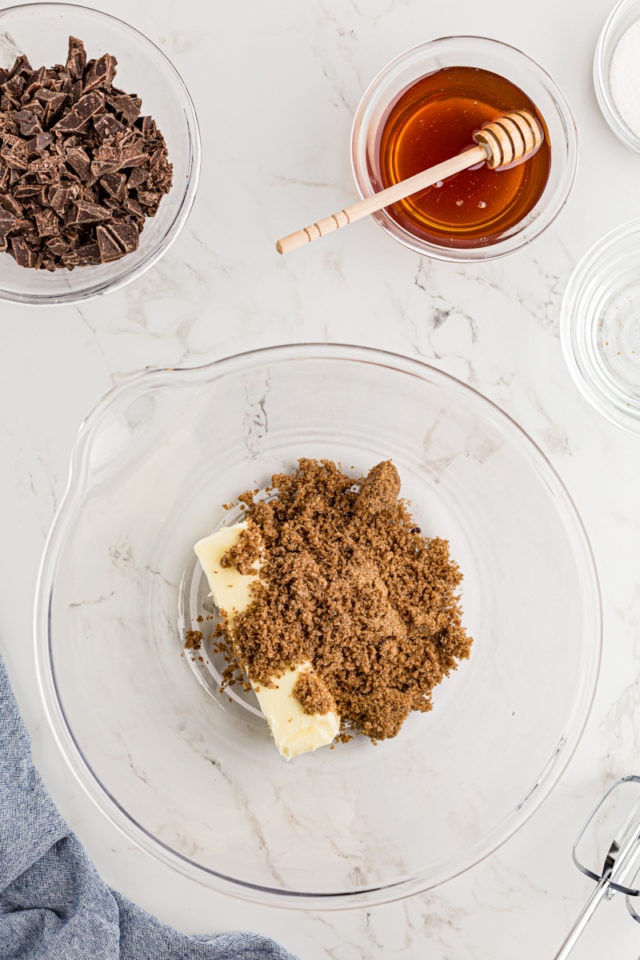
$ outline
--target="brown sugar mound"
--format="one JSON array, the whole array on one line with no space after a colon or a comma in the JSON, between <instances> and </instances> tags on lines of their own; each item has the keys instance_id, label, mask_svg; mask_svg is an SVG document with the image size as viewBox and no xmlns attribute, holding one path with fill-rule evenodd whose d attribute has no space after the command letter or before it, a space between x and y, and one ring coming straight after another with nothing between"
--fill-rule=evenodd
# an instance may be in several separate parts
<instances>
[{"instance_id":1,"label":"brown sugar mound","mask_svg":"<svg viewBox=\"0 0 640 960\"><path fill-rule=\"evenodd\" d=\"M423 537L405 502L399 498L400 482L396 468L390 461L381 462L360 479L349 477L331 460L300 459L293 473L273 475L270 499L259 499L249 492L241 495L249 530L258 531L264 553L250 606L233 620L233 638L223 617L219 647L229 659L226 682L240 681L245 669L250 679L268 686L286 670L307 661L320 681L315 685L312 673L298 679L296 694L307 713L338 711L343 739L360 732L377 741L396 735L409 712L430 710L432 689L470 654L472 641L463 627L457 590L462 578L458 566L450 559L447 540ZM240 563L255 555L257 536L251 535L240 552Z\"/></svg>"}]
</instances>

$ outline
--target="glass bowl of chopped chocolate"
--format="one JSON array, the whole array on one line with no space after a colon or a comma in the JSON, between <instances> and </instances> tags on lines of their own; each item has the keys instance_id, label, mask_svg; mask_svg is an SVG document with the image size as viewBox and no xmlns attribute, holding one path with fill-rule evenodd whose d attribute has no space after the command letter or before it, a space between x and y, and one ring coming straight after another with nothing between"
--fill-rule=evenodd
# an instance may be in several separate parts
<instances>
[{"instance_id":1,"label":"glass bowl of chopped chocolate","mask_svg":"<svg viewBox=\"0 0 640 960\"><path fill-rule=\"evenodd\" d=\"M83 424L73 453L69 485L54 522L42 562L36 604L36 649L39 683L46 713L71 769L107 818L135 842L176 869L216 889L260 902L319 908L359 906L396 899L441 883L485 857L518 829L550 793L579 741L593 699L602 640L599 587L588 541L571 499L544 454L503 412L471 388L424 363L361 347L298 344L255 351L194 369L157 370L137 376L106 396Z\"/></svg>"},{"instance_id":2,"label":"glass bowl of chopped chocolate","mask_svg":"<svg viewBox=\"0 0 640 960\"><path fill-rule=\"evenodd\" d=\"M27 304L62 304L82 301L118 288L136 278L156 262L174 241L187 219L197 188L200 158L199 128L193 105L183 81L163 52L134 28L107 14L77 5L38 2L0 10L0 299Z\"/></svg>"}]
</instances>

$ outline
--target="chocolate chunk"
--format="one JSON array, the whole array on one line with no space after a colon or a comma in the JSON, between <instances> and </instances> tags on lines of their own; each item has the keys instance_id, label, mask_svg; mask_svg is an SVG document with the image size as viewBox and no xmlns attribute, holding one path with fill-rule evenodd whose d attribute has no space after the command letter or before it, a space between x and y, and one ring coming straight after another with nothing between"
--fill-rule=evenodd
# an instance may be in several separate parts
<instances>
[{"instance_id":1,"label":"chocolate chunk","mask_svg":"<svg viewBox=\"0 0 640 960\"><path fill-rule=\"evenodd\" d=\"M25 141L21 140L11 143L9 137L4 137L4 144L0 149L0 154L10 168L16 170L25 171L29 170L28 149Z\"/></svg>"},{"instance_id":2,"label":"chocolate chunk","mask_svg":"<svg viewBox=\"0 0 640 960\"><path fill-rule=\"evenodd\" d=\"M134 190L136 189L147 181L150 172L146 166L141 166L132 168L127 181L128 190Z\"/></svg>"},{"instance_id":3,"label":"chocolate chunk","mask_svg":"<svg viewBox=\"0 0 640 960\"><path fill-rule=\"evenodd\" d=\"M65 220L65 225L82 225L97 223L110 218L110 212L102 205L88 202L85 200L78 200L71 208Z\"/></svg>"},{"instance_id":4,"label":"chocolate chunk","mask_svg":"<svg viewBox=\"0 0 640 960\"><path fill-rule=\"evenodd\" d=\"M47 200L50 207L60 216L64 216L66 210L71 200L75 198L73 189L67 186L55 185L49 188L47 196Z\"/></svg>"},{"instance_id":5,"label":"chocolate chunk","mask_svg":"<svg viewBox=\"0 0 640 960\"><path fill-rule=\"evenodd\" d=\"M13 197L20 200L37 196L41 196L45 188L41 185L37 183L33 183L23 182L16 186L12 192Z\"/></svg>"},{"instance_id":6,"label":"chocolate chunk","mask_svg":"<svg viewBox=\"0 0 640 960\"><path fill-rule=\"evenodd\" d=\"M13 98L17 101L22 101L26 83L24 76L19 75L17 76L13 76L4 84L4 92L9 96Z\"/></svg>"},{"instance_id":7,"label":"chocolate chunk","mask_svg":"<svg viewBox=\"0 0 640 960\"><path fill-rule=\"evenodd\" d=\"M39 101L34 99L28 102L23 102L23 109L29 110L37 119L41 123L41 127L44 122L45 114L45 106Z\"/></svg>"},{"instance_id":8,"label":"chocolate chunk","mask_svg":"<svg viewBox=\"0 0 640 960\"><path fill-rule=\"evenodd\" d=\"M120 158L109 160L93 160L91 164L91 173L93 177L98 178L110 173L119 171L121 164Z\"/></svg>"},{"instance_id":9,"label":"chocolate chunk","mask_svg":"<svg viewBox=\"0 0 640 960\"><path fill-rule=\"evenodd\" d=\"M100 263L100 249L97 242L92 242L80 246L63 257L65 265L69 267L92 265Z\"/></svg>"},{"instance_id":10,"label":"chocolate chunk","mask_svg":"<svg viewBox=\"0 0 640 960\"><path fill-rule=\"evenodd\" d=\"M154 139L157 135L157 127L155 122L150 116L144 116L140 118L138 126L140 127L142 133L145 138Z\"/></svg>"},{"instance_id":11,"label":"chocolate chunk","mask_svg":"<svg viewBox=\"0 0 640 960\"><path fill-rule=\"evenodd\" d=\"M16 115L16 119L19 125L20 132L22 136L31 137L38 133L42 133L42 129L40 121L36 115L31 110L20 110Z\"/></svg>"},{"instance_id":12,"label":"chocolate chunk","mask_svg":"<svg viewBox=\"0 0 640 960\"><path fill-rule=\"evenodd\" d=\"M48 240L45 245L45 249L51 253L53 257L60 258L70 252L72 248L69 242L58 236Z\"/></svg>"},{"instance_id":13,"label":"chocolate chunk","mask_svg":"<svg viewBox=\"0 0 640 960\"><path fill-rule=\"evenodd\" d=\"M144 210L146 215L154 215L160 202L160 195L157 191L142 190L137 191L137 199Z\"/></svg>"},{"instance_id":14,"label":"chocolate chunk","mask_svg":"<svg viewBox=\"0 0 640 960\"><path fill-rule=\"evenodd\" d=\"M150 159L149 153L144 148L144 140L139 140L134 143L124 148L122 152L122 168L128 168L140 166L148 163Z\"/></svg>"},{"instance_id":15,"label":"chocolate chunk","mask_svg":"<svg viewBox=\"0 0 640 960\"><path fill-rule=\"evenodd\" d=\"M68 132L73 133L81 131L92 117L104 109L104 98L102 94L97 91L93 91L81 97L69 112L60 120L55 124L54 129L57 132Z\"/></svg>"},{"instance_id":16,"label":"chocolate chunk","mask_svg":"<svg viewBox=\"0 0 640 960\"><path fill-rule=\"evenodd\" d=\"M57 92L47 89L41 89L36 93L36 98L41 104L43 108L42 124L44 128L49 128L55 119L61 112L67 101L67 95L61 92Z\"/></svg>"},{"instance_id":17,"label":"chocolate chunk","mask_svg":"<svg viewBox=\"0 0 640 960\"><path fill-rule=\"evenodd\" d=\"M127 196L128 189L127 184L127 178L125 174L115 173L107 173L100 179L100 184L108 195L119 201L124 200Z\"/></svg>"},{"instance_id":18,"label":"chocolate chunk","mask_svg":"<svg viewBox=\"0 0 640 960\"><path fill-rule=\"evenodd\" d=\"M3 249L6 249L7 244L6 239L14 224L16 219L12 214L4 210L0 210L0 244L3 244Z\"/></svg>"},{"instance_id":19,"label":"chocolate chunk","mask_svg":"<svg viewBox=\"0 0 640 960\"><path fill-rule=\"evenodd\" d=\"M0 194L0 208L11 214L15 217L22 217L23 211L22 206L9 192L4 194Z\"/></svg>"},{"instance_id":20,"label":"chocolate chunk","mask_svg":"<svg viewBox=\"0 0 640 960\"><path fill-rule=\"evenodd\" d=\"M95 87L110 86L115 76L117 63L116 59L112 55L107 53L98 59L92 61L88 64L83 77L83 88L85 92L95 88Z\"/></svg>"},{"instance_id":21,"label":"chocolate chunk","mask_svg":"<svg viewBox=\"0 0 640 960\"><path fill-rule=\"evenodd\" d=\"M92 179L91 170L91 162L89 156L83 148L79 147L72 147L65 152L65 161L79 177L82 181Z\"/></svg>"},{"instance_id":22,"label":"chocolate chunk","mask_svg":"<svg viewBox=\"0 0 640 960\"><path fill-rule=\"evenodd\" d=\"M43 87L46 83L48 78L46 68L41 67L28 78L28 85L25 85L23 96L23 101L33 96L37 90Z\"/></svg>"},{"instance_id":23,"label":"chocolate chunk","mask_svg":"<svg viewBox=\"0 0 640 960\"><path fill-rule=\"evenodd\" d=\"M106 227L111 236L120 247L123 254L137 249L139 240L139 233L135 226L131 223L124 220L118 220L114 219Z\"/></svg>"},{"instance_id":24,"label":"chocolate chunk","mask_svg":"<svg viewBox=\"0 0 640 960\"><path fill-rule=\"evenodd\" d=\"M135 200L131 198L127 198L122 205L123 210L127 213L131 214L140 225L145 221L145 213L141 205Z\"/></svg>"},{"instance_id":25,"label":"chocolate chunk","mask_svg":"<svg viewBox=\"0 0 640 960\"><path fill-rule=\"evenodd\" d=\"M68 45L68 54L66 64L66 70L72 79L81 80L86 66L87 59L84 44L82 41L70 35Z\"/></svg>"},{"instance_id":26,"label":"chocolate chunk","mask_svg":"<svg viewBox=\"0 0 640 960\"><path fill-rule=\"evenodd\" d=\"M20 136L9 133L5 133L3 137L2 143L0 146L0 152L4 154L5 153L10 152L11 149L22 142Z\"/></svg>"},{"instance_id":27,"label":"chocolate chunk","mask_svg":"<svg viewBox=\"0 0 640 960\"><path fill-rule=\"evenodd\" d=\"M24 217L18 217L14 222L11 232L18 236L22 236L26 241L31 242L37 240L37 230L33 221Z\"/></svg>"},{"instance_id":28,"label":"chocolate chunk","mask_svg":"<svg viewBox=\"0 0 640 960\"><path fill-rule=\"evenodd\" d=\"M125 123L132 124L137 120L140 114L141 105L141 101L139 97L119 92L118 94L108 98L108 102L115 112L121 115Z\"/></svg>"},{"instance_id":29,"label":"chocolate chunk","mask_svg":"<svg viewBox=\"0 0 640 960\"><path fill-rule=\"evenodd\" d=\"M60 96L59 92L52 90L47 87L39 87L34 94L34 98L44 104L46 104L53 100L57 100Z\"/></svg>"},{"instance_id":30,"label":"chocolate chunk","mask_svg":"<svg viewBox=\"0 0 640 960\"><path fill-rule=\"evenodd\" d=\"M60 235L60 222L53 210L45 208L35 212L35 218L37 230L40 237L54 237Z\"/></svg>"},{"instance_id":31,"label":"chocolate chunk","mask_svg":"<svg viewBox=\"0 0 640 960\"><path fill-rule=\"evenodd\" d=\"M20 109L20 101L12 99L7 93L3 93L0 97L0 110L5 113L10 113L19 109Z\"/></svg>"},{"instance_id":32,"label":"chocolate chunk","mask_svg":"<svg viewBox=\"0 0 640 960\"><path fill-rule=\"evenodd\" d=\"M19 266L28 267L36 267L37 255L33 249L28 245L26 240L23 237L13 236L10 241L11 253Z\"/></svg>"},{"instance_id":33,"label":"chocolate chunk","mask_svg":"<svg viewBox=\"0 0 640 960\"><path fill-rule=\"evenodd\" d=\"M9 252L20 266L51 270L112 262L136 249L147 216L154 215L163 195L171 189L172 171L164 139L151 117L140 117L141 98L113 87L117 60L109 53L87 63L83 42L70 36L66 64L33 70L26 57L19 57L10 70L0 69L0 250Z\"/></svg>"},{"instance_id":34,"label":"chocolate chunk","mask_svg":"<svg viewBox=\"0 0 640 960\"><path fill-rule=\"evenodd\" d=\"M63 163L62 159L56 156L51 156L46 154L30 162L29 167L29 173L35 176L38 182L43 183L49 183L54 182L60 179Z\"/></svg>"},{"instance_id":35,"label":"chocolate chunk","mask_svg":"<svg viewBox=\"0 0 640 960\"><path fill-rule=\"evenodd\" d=\"M26 55L19 55L9 73L9 79L27 76L34 72Z\"/></svg>"},{"instance_id":36,"label":"chocolate chunk","mask_svg":"<svg viewBox=\"0 0 640 960\"><path fill-rule=\"evenodd\" d=\"M119 243L113 237L105 226L99 225L96 230L97 241L99 246L101 261L105 263L114 261L120 259L123 255L123 251Z\"/></svg>"},{"instance_id":37,"label":"chocolate chunk","mask_svg":"<svg viewBox=\"0 0 640 960\"><path fill-rule=\"evenodd\" d=\"M35 141L35 150L39 153L44 152L53 142L53 138L51 134L47 132L43 133L45 132L36 134Z\"/></svg>"},{"instance_id":38,"label":"chocolate chunk","mask_svg":"<svg viewBox=\"0 0 640 960\"><path fill-rule=\"evenodd\" d=\"M112 113L105 113L94 119L94 128L98 136L102 140L113 137L118 133L123 133L126 128Z\"/></svg>"},{"instance_id":39,"label":"chocolate chunk","mask_svg":"<svg viewBox=\"0 0 640 960\"><path fill-rule=\"evenodd\" d=\"M71 105L76 104L80 99L83 93L83 87L82 80L78 79L71 82L69 90L67 94Z\"/></svg>"}]
</instances>

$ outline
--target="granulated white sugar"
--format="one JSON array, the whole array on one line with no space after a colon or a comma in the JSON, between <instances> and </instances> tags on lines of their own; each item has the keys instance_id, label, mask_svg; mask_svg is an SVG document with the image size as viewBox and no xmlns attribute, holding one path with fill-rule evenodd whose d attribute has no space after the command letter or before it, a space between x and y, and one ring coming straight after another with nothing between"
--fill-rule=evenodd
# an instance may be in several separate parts
<instances>
[{"instance_id":1,"label":"granulated white sugar","mask_svg":"<svg viewBox=\"0 0 640 960\"><path fill-rule=\"evenodd\" d=\"M619 114L623 121L636 136L640 137L640 20L634 23L623 35L615 48L612 59L610 71L610 82L612 98Z\"/></svg>"}]
</instances>

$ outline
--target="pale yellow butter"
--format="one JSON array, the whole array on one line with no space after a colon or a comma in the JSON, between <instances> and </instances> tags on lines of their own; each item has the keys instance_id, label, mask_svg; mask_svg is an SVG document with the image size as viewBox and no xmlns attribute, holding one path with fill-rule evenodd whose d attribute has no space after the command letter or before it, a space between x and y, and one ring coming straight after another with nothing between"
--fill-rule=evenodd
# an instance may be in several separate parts
<instances>
[{"instance_id":1,"label":"pale yellow butter","mask_svg":"<svg viewBox=\"0 0 640 960\"><path fill-rule=\"evenodd\" d=\"M249 605L251 598L251 586L257 578L257 574L244 575L233 567L221 567L221 559L238 541L240 535L247 525L245 521L222 529L198 542L193 547L209 583L212 598L219 610L224 610L231 622L235 613L243 612Z\"/></svg>"},{"instance_id":2,"label":"pale yellow butter","mask_svg":"<svg viewBox=\"0 0 640 960\"><path fill-rule=\"evenodd\" d=\"M339 717L335 711L324 714L307 714L293 694L295 683L301 674L312 669L310 663L304 662L273 680L274 686L268 688L252 682L260 707L266 718L278 750L287 760L331 743L339 731ZM233 617L247 608L251 600L251 586L257 578L257 574L242 574L234 568L221 566L222 556L236 544L242 531L247 526L247 522L241 522L220 530L196 543L194 549L207 578L214 602L219 609L226 612L231 632L233 632Z\"/></svg>"}]
</instances>

